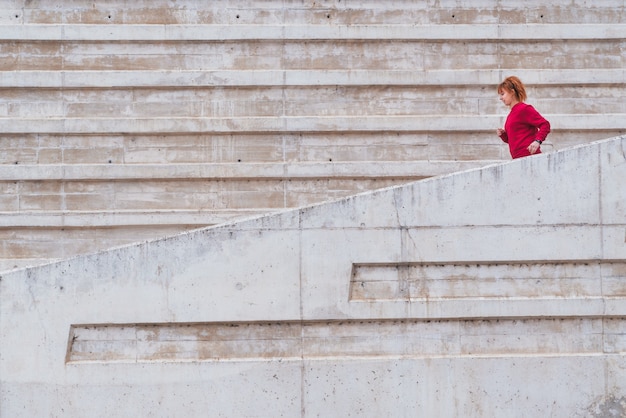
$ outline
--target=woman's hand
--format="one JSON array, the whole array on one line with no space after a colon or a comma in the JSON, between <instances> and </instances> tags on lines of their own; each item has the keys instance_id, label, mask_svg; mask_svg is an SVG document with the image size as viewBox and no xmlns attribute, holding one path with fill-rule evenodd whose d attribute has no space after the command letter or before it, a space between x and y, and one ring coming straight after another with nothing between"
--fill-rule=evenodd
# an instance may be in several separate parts
<instances>
[{"instance_id":1,"label":"woman's hand","mask_svg":"<svg viewBox=\"0 0 626 418\"><path fill-rule=\"evenodd\" d=\"M529 152L531 155L536 153L540 147L540 145L537 141L533 141L527 148Z\"/></svg>"},{"instance_id":2,"label":"woman's hand","mask_svg":"<svg viewBox=\"0 0 626 418\"><path fill-rule=\"evenodd\" d=\"M497 136L502 137L502 136L505 132L505 130L501 128L498 128L497 131Z\"/></svg>"}]
</instances>

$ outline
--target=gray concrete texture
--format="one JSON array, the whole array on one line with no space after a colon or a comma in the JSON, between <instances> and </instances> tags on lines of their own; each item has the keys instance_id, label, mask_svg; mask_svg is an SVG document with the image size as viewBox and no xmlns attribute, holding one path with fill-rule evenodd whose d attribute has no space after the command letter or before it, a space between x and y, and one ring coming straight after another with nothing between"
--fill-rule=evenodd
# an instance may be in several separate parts
<instances>
[{"instance_id":1,"label":"gray concrete texture","mask_svg":"<svg viewBox=\"0 0 626 418\"><path fill-rule=\"evenodd\" d=\"M626 137L622 136L554 152L389 187L319 204L246 219L0 275L0 415L10 417L55 416L80 417L128 416L303 417L383 417L620 417L626 410L626 187Z\"/></svg>"},{"instance_id":2,"label":"gray concrete texture","mask_svg":"<svg viewBox=\"0 0 626 418\"><path fill-rule=\"evenodd\" d=\"M508 151L493 133L502 124L507 110L498 102L495 87L506 75L517 74L528 85L529 101L552 122L553 130L543 148L545 153L626 133L625 8L623 0L535 2L503 1L268 1L109 1L105 2L0 0L0 30L0 210L0 270L38 264L270 212L293 208L510 159Z\"/></svg>"}]
</instances>

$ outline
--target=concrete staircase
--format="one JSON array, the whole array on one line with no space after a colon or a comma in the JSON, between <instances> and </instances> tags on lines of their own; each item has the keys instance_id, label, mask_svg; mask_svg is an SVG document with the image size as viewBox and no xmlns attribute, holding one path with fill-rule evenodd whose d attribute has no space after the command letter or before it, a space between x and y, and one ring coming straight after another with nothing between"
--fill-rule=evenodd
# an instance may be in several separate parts
<instances>
[{"instance_id":1,"label":"concrete staircase","mask_svg":"<svg viewBox=\"0 0 626 418\"><path fill-rule=\"evenodd\" d=\"M575 3L561 0L546 5L535 2L404 1L366 2L232 1L226 2L166 1L64 2L1 0L0 35L0 270L60 259L246 217L296 207L509 159L508 151L494 134L508 111L498 102L495 87L506 75L517 74L529 87L529 101L552 122L553 130L543 152L626 133L626 31L624 2Z\"/></svg>"}]
</instances>

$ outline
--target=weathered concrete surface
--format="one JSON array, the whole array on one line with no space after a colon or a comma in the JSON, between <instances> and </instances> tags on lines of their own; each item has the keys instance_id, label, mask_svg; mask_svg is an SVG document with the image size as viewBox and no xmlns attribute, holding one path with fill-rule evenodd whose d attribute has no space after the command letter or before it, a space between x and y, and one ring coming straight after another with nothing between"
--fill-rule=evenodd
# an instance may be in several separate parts
<instances>
[{"instance_id":1,"label":"weathered concrete surface","mask_svg":"<svg viewBox=\"0 0 626 418\"><path fill-rule=\"evenodd\" d=\"M2 274L0 284L0 415L4 417L62 416L66 417L117 416L312 417L316 416L413 417L601 417L624 416L626 404L626 136L357 195L344 199L180 234L172 237Z\"/></svg>"},{"instance_id":2,"label":"weathered concrete surface","mask_svg":"<svg viewBox=\"0 0 626 418\"><path fill-rule=\"evenodd\" d=\"M360 1L244 0L212 1L182 0L84 1L0 0L0 263L0 271L60 259L279 210L293 208L510 159L508 149L494 134L508 111L498 100L495 87L506 75L517 74L528 86L529 101L551 121L553 130L542 150L549 152L626 133L626 22L624 1L412 0Z\"/></svg>"}]
</instances>

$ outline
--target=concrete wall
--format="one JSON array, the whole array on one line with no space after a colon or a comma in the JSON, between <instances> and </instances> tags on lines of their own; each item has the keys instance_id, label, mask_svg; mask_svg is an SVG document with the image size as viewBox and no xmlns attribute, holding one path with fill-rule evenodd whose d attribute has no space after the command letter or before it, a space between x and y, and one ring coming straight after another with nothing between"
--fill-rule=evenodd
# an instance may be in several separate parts
<instances>
[{"instance_id":1,"label":"concrete wall","mask_svg":"<svg viewBox=\"0 0 626 418\"><path fill-rule=\"evenodd\" d=\"M626 136L554 152L364 193L339 200L189 232L171 237L0 275L0 416L5 417L61 416L69 417L141 416L232 417L618 417L626 412Z\"/></svg>"},{"instance_id":2,"label":"concrete wall","mask_svg":"<svg viewBox=\"0 0 626 418\"><path fill-rule=\"evenodd\" d=\"M493 133L502 123L507 110L498 102L495 87L506 75L517 74L528 84L530 101L552 122L553 131L544 147L545 152L623 134L626 129L625 1L452 1L307 1L285 0L241 1L64 1L0 0L0 270L91 252L240 218L309 204L509 159L508 151Z\"/></svg>"}]
</instances>

